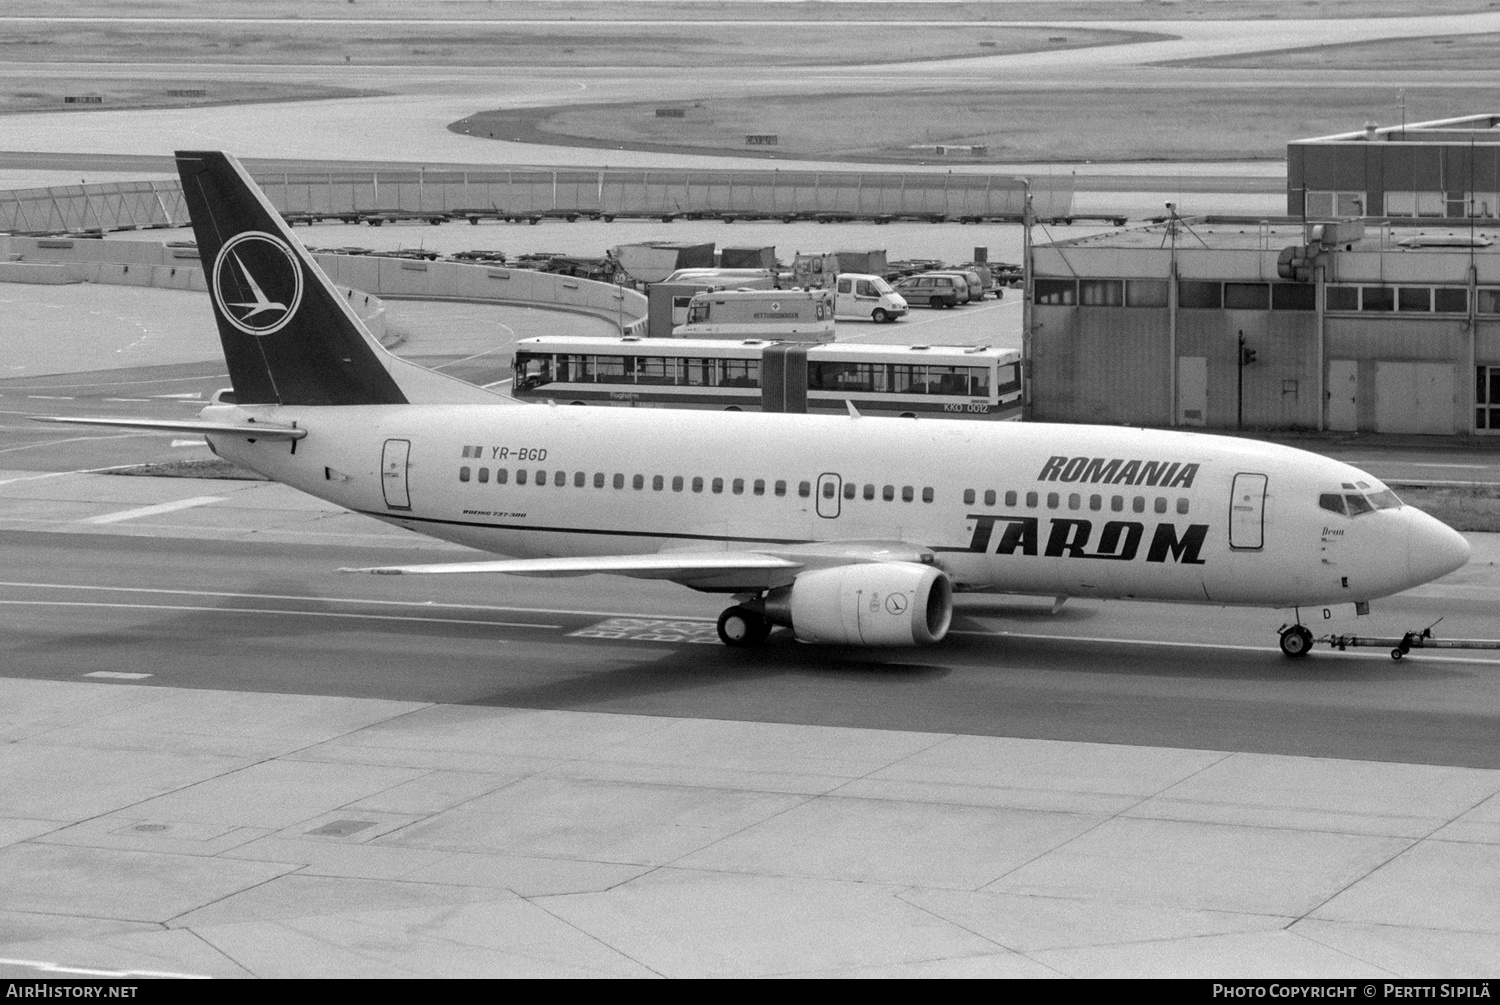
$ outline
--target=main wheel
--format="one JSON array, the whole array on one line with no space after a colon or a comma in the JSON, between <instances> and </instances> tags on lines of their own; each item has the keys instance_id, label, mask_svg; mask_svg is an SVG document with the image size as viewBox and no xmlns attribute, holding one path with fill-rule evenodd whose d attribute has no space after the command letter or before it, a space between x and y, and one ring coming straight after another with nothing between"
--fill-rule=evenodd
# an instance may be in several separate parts
<instances>
[{"instance_id":1,"label":"main wheel","mask_svg":"<svg viewBox=\"0 0 1500 1005\"><path fill-rule=\"evenodd\" d=\"M1293 659L1305 657L1313 645L1312 633L1305 627L1301 625L1295 625L1282 632L1280 636L1280 648L1284 655Z\"/></svg>"},{"instance_id":2,"label":"main wheel","mask_svg":"<svg viewBox=\"0 0 1500 1005\"><path fill-rule=\"evenodd\" d=\"M886 323L889 319L889 315L884 309L878 308L872 312L872 320L876 323Z\"/></svg>"},{"instance_id":3,"label":"main wheel","mask_svg":"<svg viewBox=\"0 0 1500 1005\"><path fill-rule=\"evenodd\" d=\"M747 647L759 644L768 636L770 627L763 617L745 608L737 606L726 609L718 618L717 629L720 639L725 645L733 647Z\"/></svg>"}]
</instances>

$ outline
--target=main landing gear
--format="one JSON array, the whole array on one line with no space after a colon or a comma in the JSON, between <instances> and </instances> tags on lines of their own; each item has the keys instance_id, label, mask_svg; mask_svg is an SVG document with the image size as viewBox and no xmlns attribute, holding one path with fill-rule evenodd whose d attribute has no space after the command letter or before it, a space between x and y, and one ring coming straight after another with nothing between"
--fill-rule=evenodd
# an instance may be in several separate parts
<instances>
[{"instance_id":1,"label":"main landing gear","mask_svg":"<svg viewBox=\"0 0 1500 1005\"><path fill-rule=\"evenodd\" d=\"M1284 626L1280 633L1280 648L1284 655L1293 659L1305 657L1313 647L1314 639L1310 630L1301 625Z\"/></svg>"},{"instance_id":2,"label":"main landing gear","mask_svg":"<svg viewBox=\"0 0 1500 1005\"><path fill-rule=\"evenodd\" d=\"M720 616L717 625L718 635L724 644L731 647L753 647L765 641L772 629L771 623L762 615L747 607L737 606L726 609Z\"/></svg>"}]
</instances>

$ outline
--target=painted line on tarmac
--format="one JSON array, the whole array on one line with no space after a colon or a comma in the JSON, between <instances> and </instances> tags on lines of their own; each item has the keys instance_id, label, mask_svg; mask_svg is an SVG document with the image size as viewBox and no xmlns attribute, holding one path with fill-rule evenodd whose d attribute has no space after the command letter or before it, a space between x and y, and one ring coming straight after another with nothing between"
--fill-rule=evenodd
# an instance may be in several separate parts
<instances>
[{"instance_id":1,"label":"painted line on tarmac","mask_svg":"<svg viewBox=\"0 0 1500 1005\"><path fill-rule=\"evenodd\" d=\"M1030 640L1059 641L1133 645L1160 648L1201 649L1263 653L1278 651L1275 646L1264 646L1175 641L1161 641L1113 637L1096 637L952 629L947 635L962 635L1012 638ZM1330 648L1323 650L1313 649L1314 653L1321 651L1329 653L1339 652L1341 656L1353 658L1378 659L1393 663L1387 651L1364 653L1341 651ZM1500 659L1488 659L1468 657L1436 657L1446 662L1494 666L1500 665ZM1405 658L1418 655L1418 650L1414 649Z\"/></svg>"},{"instance_id":2,"label":"painted line on tarmac","mask_svg":"<svg viewBox=\"0 0 1500 1005\"><path fill-rule=\"evenodd\" d=\"M304 595L282 595L221 591L188 590L182 589L4 581L0 581L0 587L118 592L214 598L342 603L422 608L531 614L544 614L609 618L615 617L628 618L654 617L673 620L716 624L716 618L698 615L644 614L637 612L621 612L454 603L435 601L414 601Z\"/></svg>"},{"instance_id":3,"label":"painted line on tarmac","mask_svg":"<svg viewBox=\"0 0 1500 1005\"><path fill-rule=\"evenodd\" d=\"M137 438L144 435L161 435L159 431L145 430L139 433L101 435L44 440L20 446L0 449L0 454L54 446L62 444L75 442L104 441L125 438ZM108 469L93 469L97 470L110 470Z\"/></svg>"},{"instance_id":4,"label":"painted line on tarmac","mask_svg":"<svg viewBox=\"0 0 1500 1005\"><path fill-rule=\"evenodd\" d=\"M0 486L22 482L74 475L93 473L100 473L131 468L140 466L139 462L88 469L80 469L54 472L16 477L0 480Z\"/></svg>"},{"instance_id":5,"label":"painted line on tarmac","mask_svg":"<svg viewBox=\"0 0 1500 1005\"><path fill-rule=\"evenodd\" d=\"M29 600L0 600L2 606L74 607L104 609L178 611L197 613L257 614L299 617L338 618L360 620L389 621L463 625L489 627L526 628L560 630L563 625L448 618L430 618L389 614L368 614L353 612L326 612L286 609L214 607L164 604L141 604L71 601Z\"/></svg>"},{"instance_id":6,"label":"painted line on tarmac","mask_svg":"<svg viewBox=\"0 0 1500 1005\"><path fill-rule=\"evenodd\" d=\"M225 501L226 497L208 496L201 496L118 511L85 519L81 522L97 525L106 525L199 507Z\"/></svg>"},{"instance_id":7,"label":"painted line on tarmac","mask_svg":"<svg viewBox=\"0 0 1500 1005\"><path fill-rule=\"evenodd\" d=\"M95 671L81 675L85 677L110 679L137 680L149 678L154 675L150 673L138 673L115 671Z\"/></svg>"},{"instance_id":8,"label":"painted line on tarmac","mask_svg":"<svg viewBox=\"0 0 1500 1005\"><path fill-rule=\"evenodd\" d=\"M122 978L138 977L149 978L209 979L208 975L164 971L142 970L110 970L73 966L45 961L8 958L0 958L0 965L27 967L36 969L46 974L65 974L71 976Z\"/></svg>"}]
</instances>

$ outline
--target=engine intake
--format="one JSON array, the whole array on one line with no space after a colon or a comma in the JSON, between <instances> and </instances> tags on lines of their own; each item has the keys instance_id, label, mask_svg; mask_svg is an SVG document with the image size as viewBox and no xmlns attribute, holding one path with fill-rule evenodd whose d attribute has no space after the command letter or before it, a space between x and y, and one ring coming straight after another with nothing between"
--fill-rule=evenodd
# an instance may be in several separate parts
<instances>
[{"instance_id":1,"label":"engine intake","mask_svg":"<svg viewBox=\"0 0 1500 1005\"><path fill-rule=\"evenodd\" d=\"M790 586L773 591L765 600L766 617L774 623L790 626L798 639L807 642L877 646L906 646L939 642L946 635L952 620L952 587L947 575L930 566L904 562L847 565L801 573Z\"/></svg>"}]
</instances>

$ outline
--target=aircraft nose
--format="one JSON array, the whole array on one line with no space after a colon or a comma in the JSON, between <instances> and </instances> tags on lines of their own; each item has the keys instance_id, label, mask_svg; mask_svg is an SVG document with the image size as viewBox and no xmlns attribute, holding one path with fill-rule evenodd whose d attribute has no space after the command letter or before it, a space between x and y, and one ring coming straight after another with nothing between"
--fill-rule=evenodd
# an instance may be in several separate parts
<instances>
[{"instance_id":1,"label":"aircraft nose","mask_svg":"<svg viewBox=\"0 0 1500 1005\"><path fill-rule=\"evenodd\" d=\"M1471 547L1463 536L1442 522L1424 513L1413 510L1413 516L1417 518L1408 539L1408 562L1410 574L1415 584L1426 583L1440 578L1464 566L1471 556Z\"/></svg>"}]
</instances>

